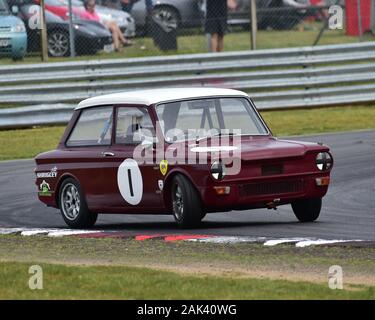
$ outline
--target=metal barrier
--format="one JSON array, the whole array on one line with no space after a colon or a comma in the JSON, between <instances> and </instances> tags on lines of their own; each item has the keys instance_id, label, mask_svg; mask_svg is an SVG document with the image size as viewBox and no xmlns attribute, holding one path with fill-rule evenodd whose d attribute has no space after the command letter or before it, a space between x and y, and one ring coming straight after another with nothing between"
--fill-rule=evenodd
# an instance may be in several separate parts
<instances>
[{"instance_id":1,"label":"metal barrier","mask_svg":"<svg viewBox=\"0 0 375 320\"><path fill-rule=\"evenodd\" d=\"M238 89L247 92L255 101L259 109L276 109L357 103L375 101L375 42L353 44L253 51L216 54L206 54L143 58L38 64L28 64L16 66L0 66L0 105L4 106L12 104L13 108L0 109L0 128L18 127L38 125L64 123L68 121L75 103L88 97L115 92L158 87L195 86L214 86Z\"/></svg>"}]
</instances>

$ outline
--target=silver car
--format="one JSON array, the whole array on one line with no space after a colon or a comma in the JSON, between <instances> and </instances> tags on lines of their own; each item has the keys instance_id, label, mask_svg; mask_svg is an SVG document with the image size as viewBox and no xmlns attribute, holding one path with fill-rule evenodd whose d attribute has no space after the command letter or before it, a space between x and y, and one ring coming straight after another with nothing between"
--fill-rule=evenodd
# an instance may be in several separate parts
<instances>
[{"instance_id":1,"label":"silver car","mask_svg":"<svg viewBox=\"0 0 375 320\"><path fill-rule=\"evenodd\" d=\"M127 38L134 37L136 32L135 22L132 16L128 13L114 8L110 8L106 6L99 5L100 1L97 1L98 4L95 9L100 18L101 23L102 22L110 20L114 20ZM79 0L72 0L72 5L83 10L84 10L83 1ZM64 1L58 0L62 3L67 6L68 4L68 0L62 0ZM49 2L54 0L46 0Z\"/></svg>"},{"instance_id":2,"label":"silver car","mask_svg":"<svg viewBox=\"0 0 375 320\"><path fill-rule=\"evenodd\" d=\"M159 21L164 21L166 25L173 28L180 27L190 27L202 25L202 15L199 6L200 0L153 0L153 10L152 15L157 17ZM134 5L130 13L134 18L137 28L144 28L146 24L146 19L147 13L145 0L138 0Z\"/></svg>"},{"instance_id":3,"label":"silver car","mask_svg":"<svg viewBox=\"0 0 375 320\"><path fill-rule=\"evenodd\" d=\"M99 5L97 5L96 10L101 20L101 21L110 20L115 20L119 27L123 32L125 37L128 38L134 37L136 32L136 27L135 22L132 16L128 13L121 10L119 10Z\"/></svg>"},{"instance_id":4,"label":"silver car","mask_svg":"<svg viewBox=\"0 0 375 320\"><path fill-rule=\"evenodd\" d=\"M286 30L291 29L306 17L306 8L311 5L310 0L256 0L257 8L257 12L258 28L263 29L270 28L280 30ZM238 25L249 26L249 17L250 5L248 0L237 0L237 7L235 11L229 12L228 21L228 25Z\"/></svg>"}]
</instances>

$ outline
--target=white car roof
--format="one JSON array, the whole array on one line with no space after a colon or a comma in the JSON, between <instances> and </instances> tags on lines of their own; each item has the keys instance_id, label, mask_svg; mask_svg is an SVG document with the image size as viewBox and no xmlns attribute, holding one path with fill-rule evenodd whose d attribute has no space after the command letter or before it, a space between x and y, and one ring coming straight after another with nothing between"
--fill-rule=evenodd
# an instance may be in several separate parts
<instances>
[{"instance_id":1,"label":"white car roof","mask_svg":"<svg viewBox=\"0 0 375 320\"><path fill-rule=\"evenodd\" d=\"M181 100L201 98L222 97L249 97L246 93L237 90L218 88L188 87L190 88L176 88L156 89L132 91L110 94L89 98L80 102L76 108L76 110L89 107L98 106L120 104L127 104L144 105L148 106L153 104L169 102Z\"/></svg>"}]
</instances>

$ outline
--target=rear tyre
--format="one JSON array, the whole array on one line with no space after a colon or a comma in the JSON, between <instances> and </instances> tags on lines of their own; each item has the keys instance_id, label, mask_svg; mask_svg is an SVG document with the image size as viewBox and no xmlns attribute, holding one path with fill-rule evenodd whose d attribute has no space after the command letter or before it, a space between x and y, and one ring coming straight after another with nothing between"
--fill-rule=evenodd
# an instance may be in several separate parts
<instances>
[{"instance_id":1,"label":"rear tyre","mask_svg":"<svg viewBox=\"0 0 375 320\"><path fill-rule=\"evenodd\" d=\"M172 210L175 220L179 227L184 228L189 228L198 226L205 214L203 210L200 198L197 191L191 183L185 176L178 174L173 178L171 190Z\"/></svg>"},{"instance_id":2,"label":"rear tyre","mask_svg":"<svg viewBox=\"0 0 375 320\"><path fill-rule=\"evenodd\" d=\"M88 228L92 227L95 223L97 219L98 213L91 213L88 208L84 195L78 182L71 178L67 178L62 184L60 188L59 197L59 201L61 213L64 220L67 225L72 228Z\"/></svg>"},{"instance_id":3,"label":"rear tyre","mask_svg":"<svg viewBox=\"0 0 375 320\"><path fill-rule=\"evenodd\" d=\"M318 219L319 216L321 211L322 203L322 199L320 198L313 198L311 199L305 199L293 202L291 205L295 215L300 222L312 222Z\"/></svg>"}]
</instances>

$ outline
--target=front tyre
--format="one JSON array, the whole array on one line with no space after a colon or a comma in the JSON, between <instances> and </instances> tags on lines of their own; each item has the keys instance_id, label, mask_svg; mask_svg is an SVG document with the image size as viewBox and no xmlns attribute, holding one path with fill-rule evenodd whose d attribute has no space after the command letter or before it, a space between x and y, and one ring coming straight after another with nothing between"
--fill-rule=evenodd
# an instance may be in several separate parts
<instances>
[{"instance_id":1,"label":"front tyre","mask_svg":"<svg viewBox=\"0 0 375 320\"><path fill-rule=\"evenodd\" d=\"M178 174L173 178L171 190L172 210L175 220L179 227L184 228L188 228L198 226L205 214L202 208L201 200L198 193L194 187L191 183L185 176Z\"/></svg>"},{"instance_id":2,"label":"front tyre","mask_svg":"<svg viewBox=\"0 0 375 320\"><path fill-rule=\"evenodd\" d=\"M322 199L320 198L312 198L310 199L305 199L296 201L291 204L295 215L300 222L312 222L318 219L319 216L321 211L322 203Z\"/></svg>"},{"instance_id":3,"label":"front tyre","mask_svg":"<svg viewBox=\"0 0 375 320\"><path fill-rule=\"evenodd\" d=\"M95 223L98 215L89 211L84 195L78 182L71 178L67 178L62 184L60 188L59 197L60 209L64 220L67 225L72 228L88 228L92 227Z\"/></svg>"},{"instance_id":4,"label":"front tyre","mask_svg":"<svg viewBox=\"0 0 375 320\"><path fill-rule=\"evenodd\" d=\"M48 52L51 57L64 57L69 56L70 52L70 44L69 35L67 32L59 30L54 30L49 33L47 39L48 45Z\"/></svg>"}]
</instances>

